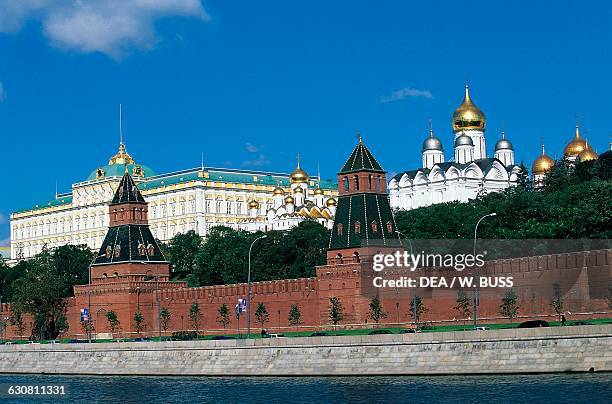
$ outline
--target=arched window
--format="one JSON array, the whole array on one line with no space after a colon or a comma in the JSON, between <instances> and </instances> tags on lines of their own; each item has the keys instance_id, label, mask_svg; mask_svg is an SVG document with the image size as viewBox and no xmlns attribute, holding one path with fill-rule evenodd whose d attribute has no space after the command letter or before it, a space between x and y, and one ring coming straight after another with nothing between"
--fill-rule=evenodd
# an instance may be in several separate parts
<instances>
[{"instance_id":1,"label":"arched window","mask_svg":"<svg viewBox=\"0 0 612 404\"><path fill-rule=\"evenodd\" d=\"M112 251L110 246L107 246L105 252L105 256L107 259L111 257L111 253Z\"/></svg>"},{"instance_id":2,"label":"arched window","mask_svg":"<svg viewBox=\"0 0 612 404\"><path fill-rule=\"evenodd\" d=\"M369 189L372 190L373 188L373 176L371 173L368 178L369 184Z\"/></svg>"},{"instance_id":3,"label":"arched window","mask_svg":"<svg viewBox=\"0 0 612 404\"><path fill-rule=\"evenodd\" d=\"M347 176L345 176L344 179L344 187L346 192L350 191L349 190L349 180Z\"/></svg>"},{"instance_id":4,"label":"arched window","mask_svg":"<svg viewBox=\"0 0 612 404\"><path fill-rule=\"evenodd\" d=\"M374 221L371 223L371 227L373 232L377 232L378 228L378 225L376 221Z\"/></svg>"},{"instance_id":5,"label":"arched window","mask_svg":"<svg viewBox=\"0 0 612 404\"><path fill-rule=\"evenodd\" d=\"M355 233L360 233L361 229L361 225L359 221L356 221L354 225L355 227Z\"/></svg>"},{"instance_id":6,"label":"arched window","mask_svg":"<svg viewBox=\"0 0 612 404\"><path fill-rule=\"evenodd\" d=\"M358 252L356 250L353 254L353 256L355 260L355 262L360 262L360 256Z\"/></svg>"},{"instance_id":7,"label":"arched window","mask_svg":"<svg viewBox=\"0 0 612 404\"><path fill-rule=\"evenodd\" d=\"M150 242L147 246L147 254L150 256L154 255L155 252L154 247Z\"/></svg>"},{"instance_id":8,"label":"arched window","mask_svg":"<svg viewBox=\"0 0 612 404\"><path fill-rule=\"evenodd\" d=\"M388 221L386 224L388 233L393 233L393 225L391 221Z\"/></svg>"},{"instance_id":9,"label":"arched window","mask_svg":"<svg viewBox=\"0 0 612 404\"><path fill-rule=\"evenodd\" d=\"M143 243L139 243L138 246L138 254L141 255L145 255L146 251L145 249L145 245Z\"/></svg>"},{"instance_id":10,"label":"arched window","mask_svg":"<svg viewBox=\"0 0 612 404\"><path fill-rule=\"evenodd\" d=\"M377 190L380 192L382 189L381 184L382 178L379 174L377 184Z\"/></svg>"},{"instance_id":11,"label":"arched window","mask_svg":"<svg viewBox=\"0 0 612 404\"><path fill-rule=\"evenodd\" d=\"M342 236L343 234L343 225L340 223L338 223L337 226L337 232L338 236Z\"/></svg>"},{"instance_id":12,"label":"arched window","mask_svg":"<svg viewBox=\"0 0 612 404\"><path fill-rule=\"evenodd\" d=\"M354 177L354 190L357 191L359 190L359 178L356 174Z\"/></svg>"},{"instance_id":13,"label":"arched window","mask_svg":"<svg viewBox=\"0 0 612 404\"><path fill-rule=\"evenodd\" d=\"M119 244L115 245L114 250L114 257L119 257L121 252L121 248Z\"/></svg>"}]
</instances>

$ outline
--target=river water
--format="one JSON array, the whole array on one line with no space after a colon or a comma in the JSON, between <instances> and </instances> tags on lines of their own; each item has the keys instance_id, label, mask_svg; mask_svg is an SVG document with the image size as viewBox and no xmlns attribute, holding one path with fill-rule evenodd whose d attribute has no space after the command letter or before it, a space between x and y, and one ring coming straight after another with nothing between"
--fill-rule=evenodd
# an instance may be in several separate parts
<instances>
[{"instance_id":1,"label":"river water","mask_svg":"<svg viewBox=\"0 0 612 404\"><path fill-rule=\"evenodd\" d=\"M0 375L0 386L5 390L8 385L65 385L66 396L53 396L8 397L5 391L0 393L0 403L50 402L125 403L350 403L395 403L444 402L531 403L540 402L569 403L609 403L612 396L612 373L591 373L587 374L563 374L464 376L341 377L235 377L231 378L215 377L141 377L21 375Z\"/></svg>"}]
</instances>

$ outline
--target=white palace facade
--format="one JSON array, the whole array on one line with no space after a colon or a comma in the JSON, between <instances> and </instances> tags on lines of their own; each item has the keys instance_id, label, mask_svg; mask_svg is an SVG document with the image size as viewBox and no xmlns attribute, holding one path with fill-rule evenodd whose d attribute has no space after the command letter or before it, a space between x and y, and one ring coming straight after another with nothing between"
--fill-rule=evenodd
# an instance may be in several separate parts
<instances>
[{"instance_id":1,"label":"white palace facade","mask_svg":"<svg viewBox=\"0 0 612 404\"><path fill-rule=\"evenodd\" d=\"M298 166L292 174L207 167L201 167L157 175L148 167L137 163L127 152L124 143L120 142L119 150L109 161L107 165L99 167L84 181L73 184L71 192L57 195L53 200L11 213L10 221L11 260L31 257L44 249L69 244L84 244L95 250L102 244L108 225L108 206L126 169L132 174L149 206L149 223L154 236L161 241L167 241L177 234L193 230L202 237L206 236L211 227L222 225L247 230L288 229L310 216L325 225L331 217L338 186L330 180L311 178ZM294 195L297 186L303 192L302 205L312 208L312 203L317 200L318 212L311 209L313 215L305 215L303 210L287 212L286 197ZM279 210L278 198L282 191L284 209ZM256 218L258 225L248 225Z\"/></svg>"},{"instance_id":2,"label":"white palace facade","mask_svg":"<svg viewBox=\"0 0 612 404\"><path fill-rule=\"evenodd\" d=\"M453 159L446 161L442 140L435 136L432 129L424 141L422 149L422 167L398 173L389 182L389 195L392 208L408 210L439 203L458 201L464 202L490 192L497 192L516 185L520 169L515 163L513 146L503 133L495 145L493 157L488 157L486 147L485 130L486 122L484 113L475 105L471 99L468 86L466 84L464 100L454 113L452 124L454 133L453 146Z\"/></svg>"}]
</instances>

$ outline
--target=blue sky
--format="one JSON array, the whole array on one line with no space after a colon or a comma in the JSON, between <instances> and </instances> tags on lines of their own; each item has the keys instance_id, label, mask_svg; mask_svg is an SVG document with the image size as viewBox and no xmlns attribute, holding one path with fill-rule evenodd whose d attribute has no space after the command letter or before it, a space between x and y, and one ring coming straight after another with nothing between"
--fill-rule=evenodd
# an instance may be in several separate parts
<instances>
[{"instance_id":1,"label":"blue sky","mask_svg":"<svg viewBox=\"0 0 612 404\"><path fill-rule=\"evenodd\" d=\"M607 149L611 130L612 57L611 7L603 2L533 2L527 6L494 2L308 1L233 2L217 0L115 0L82 2L58 0L0 0L0 131L3 147L0 169L3 191L0 200L0 241L8 237L8 216L13 210L53 198L57 181L60 192L69 191L71 184L84 179L115 152L118 142L118 104L123 103L125 143L135 159L161 173L199 165L201 151L208 165L290 172L300 152L304 167L313 175L319 163L323 177L333 178L355 144L358 131L385 168L393 172L420 167L420 150L430 117L449 158L452 151L451 114L461 101L465 79L469 79L473 100L487 115L487 140L490 154L502 126L515 145L517 160L529 164L539 152L540 137L544 136L549 154L557 157L572 135L576 112L591 144L600 152Z\"/></svg>"}]
</instances>

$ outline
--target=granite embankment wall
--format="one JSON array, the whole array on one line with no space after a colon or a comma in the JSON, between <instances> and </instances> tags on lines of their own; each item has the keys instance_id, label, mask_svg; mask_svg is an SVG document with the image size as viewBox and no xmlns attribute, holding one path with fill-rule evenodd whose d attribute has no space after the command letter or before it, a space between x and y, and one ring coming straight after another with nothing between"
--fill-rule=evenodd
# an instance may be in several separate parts
<instances>
[{"instance_id":1,"label":"granite embankment wall","mask_svg":"<svg viewBox=\"0 0 612 404\"><path fill-rule=\"evenodd\" d=\"M237 375L246 376L370 375L459 374L558 372L612 371L612 325L569 327L391 335L298 338L147 343L107 343L64 345L0 345L0 373L90 374L95 375L207 375L220 376Z\"/></svg>"}]
</instances>

